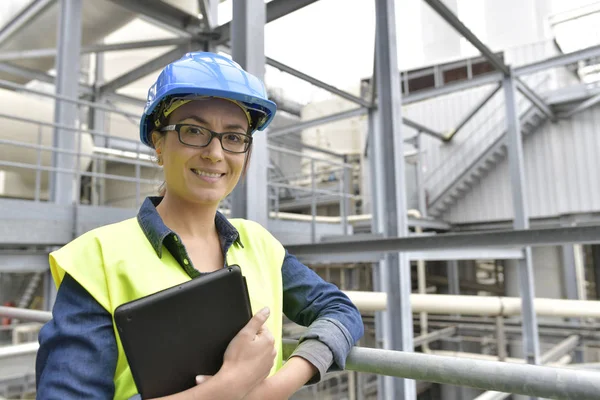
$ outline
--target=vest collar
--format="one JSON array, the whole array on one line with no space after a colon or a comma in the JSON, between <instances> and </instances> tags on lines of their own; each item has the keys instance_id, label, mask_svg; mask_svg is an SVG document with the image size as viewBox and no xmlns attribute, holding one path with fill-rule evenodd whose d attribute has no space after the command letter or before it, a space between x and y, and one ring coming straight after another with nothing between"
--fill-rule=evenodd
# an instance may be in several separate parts
<instances>
[{"instance_id":1,"label":"vest collar","mask_svg":"<svg viewBox=\"0 0 600 400\"><path fill-rule=\"evenodd\" d=\"M166 226L155 207L162 201L163 197L154 197L150 196L145 199L138 213L137 218L139 224L148 240L160 258L162 257L162 252L164 240L168 237L176 233ZM217 211L215 218L215 224L221 243L228 242L239 245L243 248L239 233L235 227L231 224L223 214Z\"/></svg>"}]
</instances>

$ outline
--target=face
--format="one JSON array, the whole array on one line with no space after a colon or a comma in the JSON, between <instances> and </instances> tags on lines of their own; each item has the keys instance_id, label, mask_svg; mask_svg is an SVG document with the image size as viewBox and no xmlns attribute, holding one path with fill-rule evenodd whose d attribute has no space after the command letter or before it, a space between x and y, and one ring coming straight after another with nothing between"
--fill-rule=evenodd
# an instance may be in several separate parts
<instances>
[{"instance_id":1,"label":"face","mask_svg":"<svg viewBox=\"0 0 600 400\"><path fill-rule=\"evenodd\" d=\"M194 203L209 205L216 205L234 189L242 173L246 154L232 153L223 150L220 141L214 137L208 146L201 148L187 146L181 143L175 130L161 134L154 132L152 138L157 153L162 157L166 188L168 193ZM248 122L245 114L238 106L228 101L219 99L210 99L190 102L178 108L170 115L169 124L178 124L183 123L201 126L216 132L225 132L246 133L248 129Z\"/></svg>"}]
</instances>

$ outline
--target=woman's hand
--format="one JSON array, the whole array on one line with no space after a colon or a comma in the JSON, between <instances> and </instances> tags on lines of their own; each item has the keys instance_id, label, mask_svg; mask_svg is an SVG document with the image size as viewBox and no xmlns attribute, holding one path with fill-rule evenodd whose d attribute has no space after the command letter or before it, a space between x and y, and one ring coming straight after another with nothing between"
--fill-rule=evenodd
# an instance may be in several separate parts
<instances>
[{"instance_id":1,"label":"woman's hand","mask_svg":"<svg viewBox=\"0 0 600 400\"><path fill-rule=\"evenodd\" d=\"M224 355L223 365L215 377L197 377L197 383L200 384L218 377L229 382L242 392L244 396L267 378L274 364L275 357L277 353L274 344L274 337L265 325L270 313L269 309L265 308L257 313L239 333L232 340L228 346Z\"/></svg>"},{"instance_id":2,"label":"woman's hand","mask_svg":"<svg viewBox=\"0 0 600 400\"><path fill-rule=\"evenodd\" d=\"M315 375L318 371L311 363L300 357L293 357L286 362L281 370L272 376L265 379L259 383L244 396L242 400L286 400L290 397ZM199 385L209 381L212 377L201 377L196 381Z\"/></svg>"}]
</instances>

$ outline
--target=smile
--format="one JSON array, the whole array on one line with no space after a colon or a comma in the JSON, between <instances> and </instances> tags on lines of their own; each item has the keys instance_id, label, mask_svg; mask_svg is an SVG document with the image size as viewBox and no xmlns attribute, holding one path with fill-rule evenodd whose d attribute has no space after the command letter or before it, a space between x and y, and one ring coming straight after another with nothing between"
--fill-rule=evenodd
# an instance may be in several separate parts
<instances>
[{"instance_id":1,"label":"smile","mask_svg":"<svg viewBox=\"0 0 600 400\"><path fill-rule=\"evenodd\" d=\"M224 175L223 173L211 173L204 171L196 169L191 169L192 172L197 175L211 178L218 178Z\"/></svg>"}]
</instances>

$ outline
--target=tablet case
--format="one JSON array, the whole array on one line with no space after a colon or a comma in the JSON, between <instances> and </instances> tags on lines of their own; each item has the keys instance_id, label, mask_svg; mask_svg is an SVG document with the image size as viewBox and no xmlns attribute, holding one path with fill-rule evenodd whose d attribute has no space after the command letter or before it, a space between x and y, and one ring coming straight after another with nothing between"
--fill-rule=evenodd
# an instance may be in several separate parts
<instances>
[{"instance_id":1,"label":"tablet case","mask_svg":"<svg viewBox=\"0 0 600 400\"><path fill-rule=\"evenodd\" d=\"M229 343L252 317L252 312L246 282L238 265L232 265L181 284L119 306L114 313L115 322L135 383L142 398L153 398L178 393L195 386L195 376L200 375L215 375L222 365L224 353Z\"/></svg>"}]
</instances>

